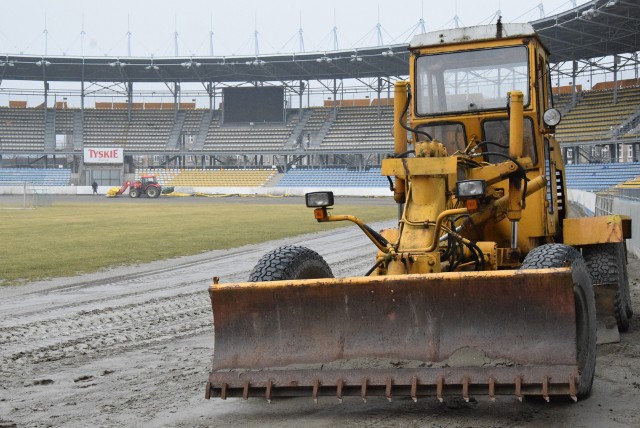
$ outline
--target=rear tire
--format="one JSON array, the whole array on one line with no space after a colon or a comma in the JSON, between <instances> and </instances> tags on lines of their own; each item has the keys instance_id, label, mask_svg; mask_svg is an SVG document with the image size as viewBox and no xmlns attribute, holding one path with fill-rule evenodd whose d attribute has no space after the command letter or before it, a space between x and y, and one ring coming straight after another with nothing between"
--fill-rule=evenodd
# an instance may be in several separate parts
<instances>
[{"instance_id":1,"label":"rear tire","mask_svg":"<svg viewBox=\"0 0 640 428\"><path fill-rule=\"evenodd\" d=\"M528 253L520 269L536 269L566 267L571 267L572 271L576 318L577 359L579 374L577 389L577 398L586 398L590 395L594 377L596 358L596 310L594 293L590 276L583 258L577 250L572 247L560 244L547 244L536 248Z\"/></svg>"},{"instance_id":2,"label":"rear tire","mask_svg":"<svg viewBox=\"0 0 640 428\"><path fill-rule=\"evenodd\" d=\"M131 190L130 188L129 196L132 198L137 198L140 194L139 190L136 188L132 188Z\"/></svg>"},{"instance_id":3,"label":"rear tire","mask_svg":"<svg viewBox=\"0 0 640 428\"><path fill-rule=\"evenodd\" d=\"M146 189L146 193L149 198L158 198L160 193L158 188L153 186L151 186Z\"/></svg>"},{"instance_id":4,"label":"rear tire","mask_svg":"<svg viewBox=\"0 0 640 428\"><path fill-rule=\"evenodd\" d=\"M258 262L250 274L249 279L250 282L257 282L285 280L324 278L334 278L331 269L321 256L316 252L305 247L291 245L287 245L278 248L264 255Z\"/></svg>"},{"instance_id":5,"label":"rear tire","mask_svg":"<svg viewBox=\"0 0 640 428\"><path fill-rule=\"evenodd\" d=\"M588 246L583 248L583 256L592 280L592 284L617 284L614 305L614 315L620 332L626 332L629 328L629 318L632 314L630 292L628 280L626 261L623 243L611 243L609 244L601 244Z\"/></svg>"}]
</instances>

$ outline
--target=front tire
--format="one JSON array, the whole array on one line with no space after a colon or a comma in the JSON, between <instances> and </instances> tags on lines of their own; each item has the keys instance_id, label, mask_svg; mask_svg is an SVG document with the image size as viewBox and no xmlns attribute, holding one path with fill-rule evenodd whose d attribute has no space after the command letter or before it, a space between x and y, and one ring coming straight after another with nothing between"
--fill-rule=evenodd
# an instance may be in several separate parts
<instances>
[{"instance_id":1,"label":"front tire","mask_svg":"<svg viewBox=\"0 0 640 428\"><path fill-rule=\"evenodd\" d=\"M616 284L616 291L614 303L614 315L620 332L626 332L629 328L629 318L632 314L630 291L629 287L624 244L620 243L612 243L610 244L601 244L588 246L583 248L583 253L586 265L591 276L593 284Z\"/></svg>"},{"instance_id":2,"label":"front tire","mask_svg":"<svg viewBox=\"0 0 640 428\"><path fill-rule=\"evenodd\" d=\"M264 255L255 266L250 274L249 279L250 282L258 282L284 280L308 279L321 278L334 278L331 269L322 257L316 252L305 247L292 245L287 245L278 248Z\"/></svg>"},{"instance_id":3,"label":"front tire","mask_svg":"<svg viewBox=\"0 0 640 428\"><path fill-rule=\"evenodd\" d=\"M139 197L140 193L138 189L136 188L131 188L129 194L129 195L131 198L135 198Z\"/></svg>"},{"instance_id":4,"label":"front tire","mask_svg":"<svg viewBox=\"0 0 640 428\"><path fill-rule=\"evenodd\" d=\"M590 275L583 258L579 252L572 247L560 244L547 244L536 248L528 253L520 269L536 269L566 267L571 267L572 272L576 319L576 336L577 358L579 375L577 389L577 398L586 398L590 395L594 377L596 358L596 309L594 293Z\"/></svg>"}]
</instances>

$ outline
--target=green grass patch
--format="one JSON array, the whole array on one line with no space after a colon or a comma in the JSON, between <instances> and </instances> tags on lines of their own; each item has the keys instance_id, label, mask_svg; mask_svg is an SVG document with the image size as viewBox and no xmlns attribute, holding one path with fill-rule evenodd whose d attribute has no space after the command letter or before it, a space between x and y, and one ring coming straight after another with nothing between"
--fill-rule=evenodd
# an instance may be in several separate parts
<instances>
[{"instance_id":1,"label":"green grass patch","mask_svg":"<svg viewBox=\"0 0 640 428\"><path fill-rule=\"evenodd\" d=\"M351 222L318 223L314 220L312 210L297 204L170 204L164 205L132 204L60 204L31 211L0 211L0 233L3 243L0 247L0 285L13 285L35 280L94 272L112 266L143 263L219 249L224 249L348 225L355 227ZM393 205L343 205L335 213L353 214L368 222L394 218L397 208Z\"/></svg>"}]
</instances>

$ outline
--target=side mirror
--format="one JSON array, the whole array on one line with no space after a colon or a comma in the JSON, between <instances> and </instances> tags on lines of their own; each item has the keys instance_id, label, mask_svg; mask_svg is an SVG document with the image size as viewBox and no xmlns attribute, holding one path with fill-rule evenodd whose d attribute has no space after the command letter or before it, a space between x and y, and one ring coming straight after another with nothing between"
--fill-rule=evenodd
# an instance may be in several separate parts
<instances>
[{"instance_id":1,"label":"side mirror","mask_svg":"<svg viewBox=\"0 0 640 428\"><path fill-rule=\"evenodd\" d=\"M310 208L324 208L329 207L334 205L334 197L333 192L330 191L326 192L313 192L305 194L306 206Z\"/></svg>"}]
</instances>

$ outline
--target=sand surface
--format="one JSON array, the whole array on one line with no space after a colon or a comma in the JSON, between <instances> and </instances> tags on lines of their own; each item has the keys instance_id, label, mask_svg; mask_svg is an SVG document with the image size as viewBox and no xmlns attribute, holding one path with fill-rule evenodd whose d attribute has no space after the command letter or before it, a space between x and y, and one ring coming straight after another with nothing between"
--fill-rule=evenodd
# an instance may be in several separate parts
<instances>
[{"instance_id":1,"label":"sand surface","mask_svg":"<svg viewBox=\"0 0 640 428\"><path fill-rule=\"evenodd\" d=\"M284 243L298 243L310 247L324 256L337 276L360 275L370 267L374 249L357 228L333 232L324 232L225 251L219 251L135 267L125 267L89 275L0 288L0 427L23 426L105 427L212 426L236 427L259 426L296 427L363 427L376 426L499 427L522 426L625 427L640 426L640 327L637 314L632 320L630 332L622 335L620 344L599 345L596 373L592 397L574 404L569 400L554 400L550 403L534 400L517 401L515 397L499 397L493 403L486 397L476 397L467 403L460 397L453 397L440 404L436 398L424 398L415 403L410 399L399 398L389 403L385 398L371 397L365 404L358 397L346 397L341 405L334 398L324 397L316 405L311 398L279 399L269 404L261 399L204 400L204 387L210 367L213 339L212 318L207 290L213 276L220 276L224 282L243 281L262 254ZM630 258L629 273L634 308L640 314L640 261ZM377 230L390 224L373 224Z\"/></svg>"}]
</instances>

